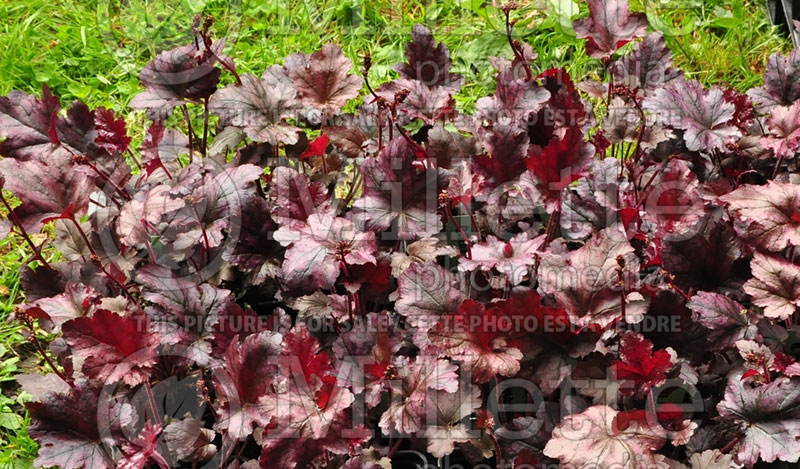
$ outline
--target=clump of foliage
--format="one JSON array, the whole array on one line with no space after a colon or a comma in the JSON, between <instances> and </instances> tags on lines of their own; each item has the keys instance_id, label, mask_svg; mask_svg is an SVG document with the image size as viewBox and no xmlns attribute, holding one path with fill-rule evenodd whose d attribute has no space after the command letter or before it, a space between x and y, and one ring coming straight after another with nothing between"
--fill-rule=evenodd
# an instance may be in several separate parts
<instances>
[{"instance_id":1,"label":"clump of foliage","mask_svg":"<svg viewBox=\"0 0 800 469\"><path fill-rule=\"evenodd\" d=\"M0 98L0 181L22 204L1 197L10 215L2 230L14 229L38 252L29 235L53 222L63 262L49 263L40 254L20 273L28 302L15 309L15 319L57 336L46 348L30 335L53 373L18 377L31 396L29 433L41 444L37 465L67 468L219 467L384 468L409 448L431 459L457 456L466 464L524 467L722 468L797 461L800 456L800 366L795 348L800 297L800 183L797 170L800 139L800 54L771 56L762 86L743 95L731 89L706 88L676 70L660 33L648 33L644 15L630 13L626 0L589 0L590 15L574 24L590 55L604 65L605 82L576 81L560 68L533 75L534 49L512 38L513 4L504 8L512 59L495 58L496 92L478 101L474 115L457 112L453 98L464 80L450 71L449 51L422 26L415 27L396 80L373 87L366 79L372 60L365 56L360 76L335 44L309 55L297 53L258 76L238 73L221 40L212 40L209 22L196 23L194 43L163 52L140 72L144 91L131 102L152 120L140 149L131 148L125 122L109 110L75 102L64 112L46 87L39 98L19 92ZM203 127L192 126L189 107L203 110ZM221 87L223 73L234 82Z\"/></svg>"}]
</instances>

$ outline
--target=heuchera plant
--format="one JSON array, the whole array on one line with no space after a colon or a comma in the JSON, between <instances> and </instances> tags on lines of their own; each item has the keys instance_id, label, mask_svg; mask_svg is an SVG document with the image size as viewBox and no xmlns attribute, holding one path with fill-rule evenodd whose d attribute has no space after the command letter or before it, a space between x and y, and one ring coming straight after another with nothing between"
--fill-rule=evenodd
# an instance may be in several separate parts
<instances>
[{"instance_id":1,"label":"heuchera plant","mask_svg":"<svg viewBox=\"0 0 800 469\"><path fill-rule=\"evenodd\" d=\"M622 0L589 0L590 15L574 24L590 55L601 63L603 81L577 81L560 68L536 72L536 52L512 37L513 6L503 7L513 58L492 58L497 77L496 93L478 100L474 114L457 111L453 97L465 80L451 70L449 52L424 26L415 26L396 80L378 86L367 81L372 59L364 56L360 75L337 45L291 56L258 76L238 73L221 40L212 40L208 21L196 25L194 43L159 54L139 75L144 91L130 103L151 119L142 146L133 149L125 122L109 110L75 102L65 111L45 85L40 98L15 91L0 100L0 178L9 215L1 230L14 229L35 253L21 274L27 301L14 311L53 372L19 376L21 387L32 394L29 432L41 445L36 465L66 468L220 467L237 468L388 468L413 454L441 467L680 468L795 467L800 457L800 367L797 340L800 299L800 175L800 53L769 58L763 86L742 94L730 88L705 87L673 67L665 40ZM30 237L50 223L63 261L48 263ZM36 327L54 335L47 351L33 333Z\"/></svg>"}]
</instances>

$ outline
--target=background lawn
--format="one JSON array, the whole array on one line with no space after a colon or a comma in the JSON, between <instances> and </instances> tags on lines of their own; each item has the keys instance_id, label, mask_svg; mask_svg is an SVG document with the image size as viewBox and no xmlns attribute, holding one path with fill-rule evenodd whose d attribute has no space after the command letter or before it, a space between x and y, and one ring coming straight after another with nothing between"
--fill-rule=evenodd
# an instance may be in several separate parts
<instances>
[{"instance_id":1,"label":"background lawn","mask_svg":"<svg viewBox=\"0 0 800 469\"><path fill-rule=\"evenodd\" d=\"M493 71L485 57L511 54L500 22L503 16L490 3L479 0L445 0L425 2L418 0L230 0L175 0L168 2L145 0L2 0L0 14L0 95L15 89L38 93L46 82L65 104L80 98L92 107L109 106L125 117L135 142L141 141L145 113L131 111L126 105L140 89L137 73L159 51L189 42L194 13L212 14L216 20L216 34L229 37L226 53L234 58L241 72L260 71L295 51L312 52L327 42L337 42L357 64L366 50L371 52L374 65L369 75L373 84L379 84L393 73L390 66L400 61L413 24L424 23L451 49L455 72L465 75L467 85L457 97L458 106L469 109L478 98L493 91ZM631 0L634 10L646 11L651 26L664 31L677 65L691 77L707 84L729 84L742 91L759 84L767 57L774 52L788 52L792 43L769 25L762 1L748 0ZM0 467L30 467L38 447L25 433L26 417L14 377L15 373L41 369L40 361L16 324L5 322L14 305L23 300L18 283L18 269L32 254L16 235L0 241ZM570 17L587 8L569 0L527 0L516 14L521 20L515 31L539 53L536 68L565 67L577 78L590 78L600 63L585 56L583 42L572 35ZM57 259L58 254L45 248L46 256ZM40 235L38 241L47 244L48 235Z\"/></svg>"}]
</instances>

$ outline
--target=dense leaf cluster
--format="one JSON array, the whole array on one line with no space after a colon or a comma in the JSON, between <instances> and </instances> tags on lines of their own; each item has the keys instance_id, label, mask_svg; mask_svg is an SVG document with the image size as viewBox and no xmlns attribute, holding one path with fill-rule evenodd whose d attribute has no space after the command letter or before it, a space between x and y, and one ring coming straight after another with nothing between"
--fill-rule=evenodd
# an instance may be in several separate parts
<instances>
[{"instance_id":1,"label":"dense leaf cluster","mask_svg":"<svg viewBox=\"0 0 800 469\"><path fill-rule=\"evenodd\" d=\"M140 72L144 91L130 103L151 119L141 148L132 148L125 122L109 110L74 103L65 111L45 86L41 98L18 92L0 98L0 183L20 201L0 230L17 230L36 252L37 267L21 271L27 302L16 309L15 318L57 336L49 345L50 374L19 376L23 388L34 395L29 432L41 445L37 466L77 467L386 468L405 449L494 467L701 469L796 464L800 455L800 354L796 348L800 299L800 187L800 53L771 56L762 86L744 94L691 81L673 66L664 39L622 0L589 0L590 15L574 24L590 55L604 63L604 82L575 81L562 69L531 72L534 50L511 37L511 8L505 8L513 59L495 58L496 92L479 100L473 115L457 111L453 97L465 81L452 71L448 50L422 26L415 26L396 80L373 87L366 79L372 61L368 56L359 75L337 45L292 55L259 76L240 73L204 23L191 44L163 52ZM47 263L28 236L53 222L63 262ZM191 110L202 111L202 128L190 119Z\"/></svg>"}]
</instances>

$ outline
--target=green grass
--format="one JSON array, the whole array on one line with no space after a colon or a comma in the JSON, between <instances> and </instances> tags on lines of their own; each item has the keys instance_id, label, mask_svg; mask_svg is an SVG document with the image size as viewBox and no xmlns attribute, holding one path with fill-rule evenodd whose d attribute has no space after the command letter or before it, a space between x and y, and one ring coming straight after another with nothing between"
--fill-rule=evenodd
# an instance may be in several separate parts
<instances>
[{"instance_id":1,"label":"green grass","mask_svg":"<svg viewBox=\"0 0 800 469\"><path fill-rule=\"evenodd\" d=\"M241 72L260 73L268 66L297 51L312 52L327 42L337 42L357 64L365 52L370 50L374 62L369 79L377 84L393 77L391 67L402 59L404 46L414 23L425 23L451 50L455 71L465 76L466 85L456 99L459 107L470 110L478 98L493 91L493 72L488 56L510 56L499 11L479 0L424 1L420 0L274 0L176 0L168 3L149 0L6 0L0 6L0 95L15 89L37 93L46 82L65 104L79 98L93 107L106 106L123 113L136 142L140 140L146 122L143 113L131 111L126 104L140 89L137 73L158 51L187 42L194 13L211 14L216 20L216 35L229 37L227 53L234 58ZM632 0L633 7L640 11L653 4L663 5L660 10L647 12L649 21L665 32L677 64L687 75L708 85L728 83L741 91L759 84L769 54L788 51L792 44L769 25L760 0L671 1L682 8L669 8L672 3L652 0ZM37 446L25 433L27 418L20 403L25 399L12 379L16 373L42 369L17 325L5 323L14 305L23 300L16 270L32 253L14 235L0 242L0 467L29 467ZM595 76L600 64L585 54L583 42L570 33L570 13L578 10L571 0L527 0L517 17L522 18L515 31L538 52L537 69L564 66L579 79Z\"/></svg>"}]
</instances>

